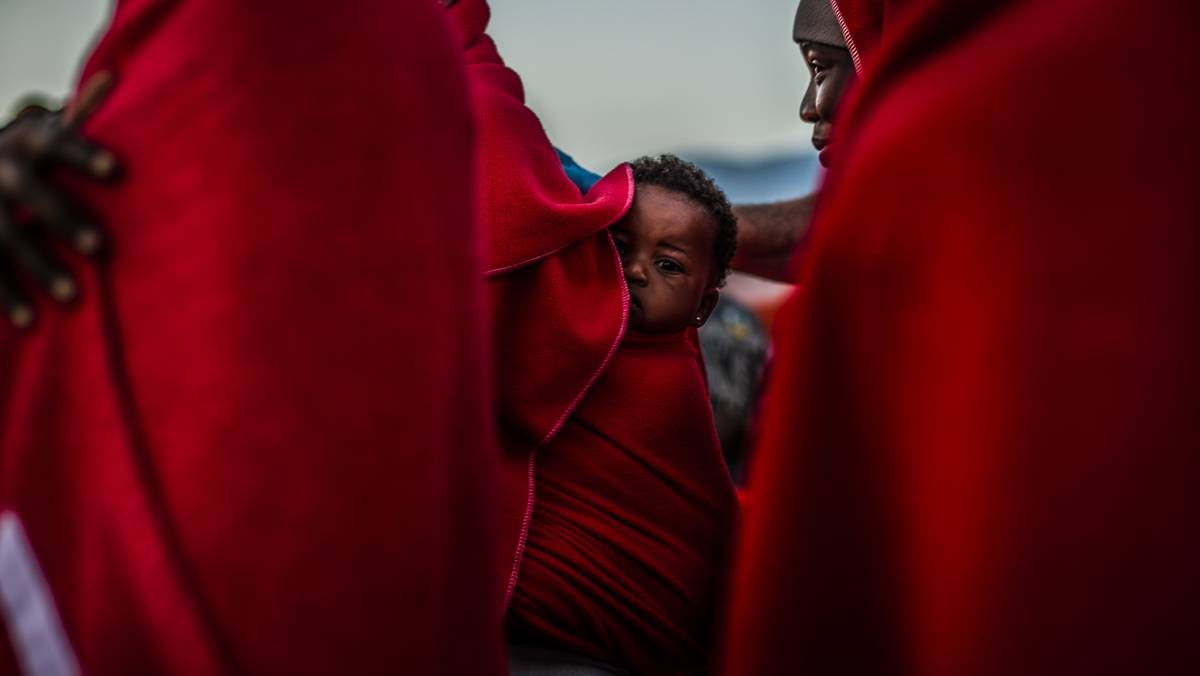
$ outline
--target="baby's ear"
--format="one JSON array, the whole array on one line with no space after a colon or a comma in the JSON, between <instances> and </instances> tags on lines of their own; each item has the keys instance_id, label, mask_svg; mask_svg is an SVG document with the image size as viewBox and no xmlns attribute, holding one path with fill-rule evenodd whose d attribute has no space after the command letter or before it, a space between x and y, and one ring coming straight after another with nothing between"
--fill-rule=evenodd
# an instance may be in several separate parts
<instances>
[{"instance_id":1,"label":"baby's ear","mask_svg":"<svg viewBox=\"0 0 1200 676\"><path fill-rule=\"evenodd\" d=\"M702 326L707 320L715 308L719 298L719 291L715 288L711 288L704 293L697 309L696 315L693 319L693 324L697 327Z\"/></svg>"}]
</instances>

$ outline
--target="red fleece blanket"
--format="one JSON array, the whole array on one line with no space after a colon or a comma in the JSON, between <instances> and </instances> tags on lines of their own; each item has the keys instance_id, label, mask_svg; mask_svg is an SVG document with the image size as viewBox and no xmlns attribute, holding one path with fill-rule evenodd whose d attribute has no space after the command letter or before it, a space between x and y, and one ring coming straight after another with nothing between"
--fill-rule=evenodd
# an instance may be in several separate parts
<instances>
[{"instance_id":1,"label":"red fleece blanket","mask_svg":"<svg viewBox=\"0 0 1200 676\"><path fill-rule=\"evenodd\" d=\"M481 203L487 243L487 263L493 308L499 419L504 458L502 536L512 554L507 594L512 594L533 503L534 460L536 449L554 436L607 365L624 331L628 308L628 297L618 256L606 229L627 211L633 199L632 175L626 165L616 168L583 197L568 179L538 119L525 105L520 77L504 65L491 38L484 33L490 13L484 0L460 0L449 11L463 46L476 120Z\"/></svg>"},{"instance_id":2,"label":"red fleece blanket","mask_svg":"<svg viewBox=\"0 0 1200 676\"><path fill-rule=\"evenodd\" d=\"M611 364L556 437L540 452L537 470L537 501L522 568L510 610L510 640L547 644L646 674L687 674L707 670L720 584L723 578L738 506L716 435L697 350L686 332L662 337L626 336Z\"/></svg>"},{"instance_id":3,"label":"red fleece blanket","mask_svg":"<svg viewBox=\"0 0 1200 676\"><path fill-rule=\"evenodd\" d=\"M779 314L778 352L737 576L724 674L806 673L955 675L1184 673L1200 662L1200 546L1194 527L1200 520L1200 203L1200 171L1192 150L1200 146L1194 7L1188 3L1100 0L888 1L879 52L867 55L865 79L844 119L843 148L822 199L802 294ZM1150 66L1131 54L1153 54Z\"/></svg>"},{"instance_id":4,"label":"red fleece blanket","mask_svg":"<svg viewBox=\"0 0 1200 676\"><path fill-rule=\"evenodd\" d=\"M69 313L46 309L34 334L20 337L0 328L0 512L18 517L29 547L0 539L0 591L12 591L10 571L41 570L74 654L86 674L504 673L499 617L502 598L492 501L496 463L486 378L484 302L472 176L473 129L460 59L440 6L430 1L371 0L340 4L307 0L132 0L118 4L115 20L82 74L113 70L117 87L85 131L121 157L127 178L117 189L86 189L87 201L115 241L112 261L97 273L85 270L83 301ZM35 612L6 618L21 651L54 634Z\"/></svg>"}]
</instances>

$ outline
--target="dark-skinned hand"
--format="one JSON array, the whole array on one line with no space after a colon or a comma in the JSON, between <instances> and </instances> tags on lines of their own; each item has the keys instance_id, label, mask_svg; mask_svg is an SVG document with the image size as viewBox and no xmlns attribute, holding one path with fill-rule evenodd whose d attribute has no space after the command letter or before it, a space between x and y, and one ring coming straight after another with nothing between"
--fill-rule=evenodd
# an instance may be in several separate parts
<instances>
[{"instance_id":1,"label":"dark-skinned hand","mask_svg":"<svg viewBox=\"0 0 1200 676\"><path fill-rule=\"evenodd\" d=\"M63 111L51 111L39 106L28 106L9 124L0 130L0 309L6 321L21 329L31 325L35 317L26 289L39 291L58 303L68 303L78 295L78 284L52 250L52 239L87 257L94 257L101 251L104 240L101 231L54 188L52 175L63 166L97 180L112 179L117 169L114 156L83 138L77 129L108 91L112 78L102 73L85 84L76 100Z\"/></svg>"}]
</instances>

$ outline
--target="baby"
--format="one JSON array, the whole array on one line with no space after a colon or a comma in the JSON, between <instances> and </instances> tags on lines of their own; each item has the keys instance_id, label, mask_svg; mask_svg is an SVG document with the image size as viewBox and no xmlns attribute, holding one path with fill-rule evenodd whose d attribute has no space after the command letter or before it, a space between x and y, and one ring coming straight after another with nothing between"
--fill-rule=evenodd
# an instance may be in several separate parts
<instances>
[{"instance_id":1,"label":"baby","mask_svg":"<svg viewBox=\"0 0 1200 676\"><path fill-rule=\"evenodd\" d=\"M638 192L629 213L610 230L621 258L630 297L629 330L640 334L657 335L676 333L702 325L714 308L736 246L736 220L722 191L698 168L672 155L656 158L642 158L631 164Z\"/></svg>"},{"instance_id":2,"label":"baby","mask_svg":"<svg viewBox=\"0 0 1200 676\"><path fill-rule=\"evenodd\" d=\"M516 661L530 647L567 652L617 669L656 674L689 673L706 670L717 590L737 509L733 488L717 440L694 331L713 310L735 247L737 225L725 196L700 169L673 156L640 159L631 164L637 192L629 212L609 229L629 287L628 330L604 372L558 434L538 453L535 506L507 623Z\"/></svg>"},{"instance_id":3,"label":"baby","mask_svg":"<svg viewBox=\"0 0 1200 676\"><path fill-rule=\"evenodd\" d=\"M716 602L737 509L734 489L720 452L694 330L711 313L735 244L735 222L725 197L698 169L670 156L618 166L583 190L573 183L535 114L526 106L521 78L505 65L486 29L489 11L485 0L457 0L447 14L461 44L474 115L485 280L489 291L500 460L495 528L504 554L506 622L512 674L624 672L674 674L707 671Z\"/></svg>"}]
</instances>

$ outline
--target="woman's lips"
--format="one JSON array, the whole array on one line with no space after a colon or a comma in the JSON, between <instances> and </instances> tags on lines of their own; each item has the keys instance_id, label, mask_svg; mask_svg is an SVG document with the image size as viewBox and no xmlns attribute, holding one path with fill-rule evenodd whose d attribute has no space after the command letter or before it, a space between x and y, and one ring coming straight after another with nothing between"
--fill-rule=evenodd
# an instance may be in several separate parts
<instances>
[{"instance_id":1,"label":"woman's lips","mask_svg":"<svg viewBox=\"0 0 1200 676\"><path fill-rule=\"evenodd\" d=\"M830 146L831 140L827 137L814 137L811 142L818 152L818 158L822 166L828 167L831 159Z\"/></svg>"}]
</instances>

